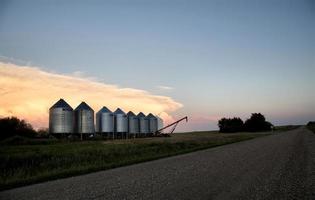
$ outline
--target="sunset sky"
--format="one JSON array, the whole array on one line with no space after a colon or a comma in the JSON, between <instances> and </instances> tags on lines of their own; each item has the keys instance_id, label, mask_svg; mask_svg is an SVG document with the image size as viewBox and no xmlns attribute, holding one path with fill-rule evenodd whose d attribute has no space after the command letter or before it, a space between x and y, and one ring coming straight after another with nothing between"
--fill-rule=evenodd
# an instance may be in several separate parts
<instances>
[{"instance_id":1,"label":"sunset sky","mask_svg":"<svg viewBox=\"0 0 315 200\"><path fill-rule=\"evenodd\" d=\"M17 116L28 120L36 127L48 127L48 108L60 98L64 98L73 108L84 100L97 112L103 105L113 110L120 106L125 112L132 111L159 114L167 123L187 115L190 122L179 125L178 131L217 129L217 120L222 117L231 117L238 116L245 120L254 112L262 112L269 121L276 125L293 124L303 124L315 118L315 1L309 0L156 0L75 1L25 1L5 0L0 2L0 116Z\"/></svg>"}]
</instances>

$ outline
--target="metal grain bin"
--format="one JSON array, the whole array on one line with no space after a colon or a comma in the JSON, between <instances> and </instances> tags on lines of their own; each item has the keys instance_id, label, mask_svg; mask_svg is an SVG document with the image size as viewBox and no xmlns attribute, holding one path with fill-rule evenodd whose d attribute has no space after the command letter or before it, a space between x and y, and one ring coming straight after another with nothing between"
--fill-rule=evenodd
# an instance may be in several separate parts
<instances>
[{"instance_id":1,"label":"metal grain bin","mask_svg":"<svg viewBox=\"0 0 315 200\"><path fill-rule=\"evenodd\" d=\"M127 113L128 121L128 133L132 134L136 134L139 133L139 120L137 116L131 111Z\"/></svg>"},{"instance_id":2,"label":"metal grain bin","mask_svg":"<svg viewBox=\"0 0 315 200\"><path fill-rule=\"evenodd\" d=\"M136 116L139 118L139 130L140 134L147 134L149 131L149 122L145 115L141 112Z\"/></svg>"},{"instance_id":3,"label":"metal grain bin","mask_svg":"<svg viewBox=\"0 0 315 200\"><path fill-rule=\"evenodd\" d=\"M96 132L103 133L113 133L114 131L114 115L108 108L104 106L103 108L96 113Z\"/></svg>"},{"instance_id":4,"label":"metal grain bin","mask_svg":"<svg viewBox=\"0 0 315 200\"><path fill-rule=\"evenodd\" d=\"M157 120L157 129L159 130L163 128L164 126L163 119L158 116L156 116Z\"/></svg>"},{"instance_id":5,"label":"metal grain bin","mask_svg":"<svg viewBox=\"0 0 315 200\"><path fill-rule=\"evenodd\" d=\"M75 132L81 134L90 134L95 132L94 125L94 110L84 102L83 102L74 110L75 116Z\"/></svg>"},{"instance_id":6,"label":"metal grain bin","mask_svg":"<svg viewBox=\"0 0 315 200\"><path fill-rule=\"evenodd\" d=\"M157 128L158 124L157 119L154 115L150 113L147 117L147 118L149 122L149 133L154 133L158 130Z\"/></svg>"},{"instance_id":7,"label":"metal grain bin","mask_svg":"<svg viewBox=\"0 0 315 200\"><path fill-rule=\"evenodd\" d=\"M72 107L62 99L61 99L53 105L49 110L49 132L53 134L60 134L64 133L65 134L73 133L74 129L74 116Z\"/></svg>"},{"instance_id":8,"label":"metal grain bin","mask_svg":"<svg viewBox=\"0 0 315 200\"><path fill-rule=\"evenodd\" d=\"M114 113L114 120L115 132L118 133L127 133L128 125L127 119L127 115L119 108L117 108L117 109Z\"/></svg>"}]
</instances>

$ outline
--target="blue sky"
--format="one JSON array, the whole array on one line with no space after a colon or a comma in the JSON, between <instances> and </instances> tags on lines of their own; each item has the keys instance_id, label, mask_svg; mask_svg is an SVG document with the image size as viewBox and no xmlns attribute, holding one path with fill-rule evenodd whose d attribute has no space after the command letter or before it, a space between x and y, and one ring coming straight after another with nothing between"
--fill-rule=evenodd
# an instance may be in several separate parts
<instances>
[{"instance_id":1,"label":"blue sky","mask_svg":"<svg viewBox=\"0 0 315 200\"><path fill-rule=\"evenodd\" d=\"M313 90L315 83L315 1L289 0L258 1L254 0L218 1L187 1L183 0L165 1L160 0L152 1L12 1L0 1L0 58L40 67L45 70L65 74L71 74L79 71L90 77L95 77L104 83L145 90L153 94L169 96L184 106L171 114L176 118L186 115L194 117L190 126L192 130L216 129L216 118L224 116L228 117L239 116L245 119L253 112L262 112L274 124L301 123L315 119L315 96ZM172 90L161 89L156 86L172 86Z\"/></svg>"}]
</instances>

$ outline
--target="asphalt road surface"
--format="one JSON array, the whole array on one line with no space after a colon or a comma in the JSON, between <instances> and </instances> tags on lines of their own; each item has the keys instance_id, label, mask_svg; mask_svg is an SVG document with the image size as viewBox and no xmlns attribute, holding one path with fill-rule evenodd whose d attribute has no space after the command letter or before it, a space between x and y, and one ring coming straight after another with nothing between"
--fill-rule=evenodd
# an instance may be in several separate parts
<instances>
[{"instance_id":1,"label":"asphalt road surface","mask_svg":"<svg viewBox=\"0 0 315 200\"><path fill-rule=\"evenodd\" d=\"M298 129L269 136L187 154L105 171L38 184L1 192L0 199L43 199L47 200L52 199L164 199L290 199L315 199L315 135L303 127Z\"/></svg>"}]
</instances>

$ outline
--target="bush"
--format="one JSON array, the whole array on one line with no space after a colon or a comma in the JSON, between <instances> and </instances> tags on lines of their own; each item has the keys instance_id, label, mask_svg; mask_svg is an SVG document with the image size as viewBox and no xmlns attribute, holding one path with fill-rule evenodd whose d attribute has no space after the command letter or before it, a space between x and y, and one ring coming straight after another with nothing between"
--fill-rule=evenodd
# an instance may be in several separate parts
<instances>
[{"instance_id":1,"label":"bush","mask_svg":"<svg viewBox=\"0 0 315 200\"><path fill-rule=\"evenodd\" d=\"M223 118L219 120L218 125L220 129L220 132L229 133L242 131L243 129L244 124L242 120L239 118L235 117L231 119L229 118Z\"/></svg>"},{"instance_id":2,"label":"bush","mask_svg":"<svg viewBox=\"0 0 315 200\"><path fill-rule=\"evenodd\" d=\"M1 118L0 121L0 140L3 140L10 137L18 135L19 136L30 137L34 137L36 136L36 132L31 125L23 120L21 120L15 117L9 117L5 118Z\"/></svg>"},{"instance_id":3,"label":"bush","mask_svg":"<svg viewBox=\"0 0 315 200\"><path fill-rule=\"evenodd\" d=\"M311 121L307 123L307 126L315 126L315 121Z\"/></svg>"},{"instance_id":4,"label":"bush","mask_svg":"<svg viewBox=\"0 0 315 200\"><path fill-rule=\"evenodd\" d=\"M260 113L252 113L251 118L247 119L244 124L244 129L247 131L252 132L265 131L269 131L271 130L273 126L270 122L266 121L265 116Z\"/></svg>"},{"instance_id":5,"label":"bush","mask_svg":"<svg viewBox=\"0 0 315 200\"><path fill-rule=\"evenodd\" d=\"M311 121L307 123L307 128L313 132L315 133L315 121Z\"/></svg>"},{"instance_id":6,"label":"bush","mask_svg":"<svg viewBox=\"0 0 315 200\"><path fill-rule=\"evenodd\" d=\"M37 131L37 136L40 138L49 138L50 135L49 132L48 128L42 128Z\"/></svg>"}]
</instances>

